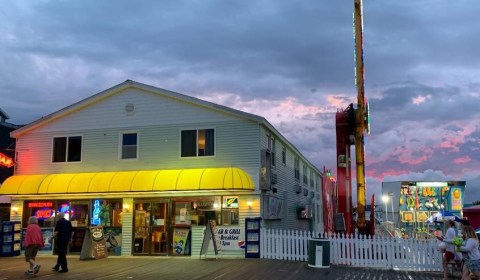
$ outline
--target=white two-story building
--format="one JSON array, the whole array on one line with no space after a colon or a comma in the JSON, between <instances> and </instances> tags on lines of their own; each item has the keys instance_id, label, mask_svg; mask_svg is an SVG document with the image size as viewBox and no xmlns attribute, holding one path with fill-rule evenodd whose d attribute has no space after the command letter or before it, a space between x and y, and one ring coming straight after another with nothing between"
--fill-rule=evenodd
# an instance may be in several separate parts
<instances>
[{"instance_id":1,"label":"white two-story building","mask_svg":"<svg viewBox=\"0 0 480 280\"><path fill-rule=\"evenodd\" d=\"M86 228L92 226L102 226L107 234L110 253L124 256L137 255L199 255L205 227L209 220L215 220L219 230L222 255L244 256L245 217L262 217L262 227L323 231L322 192L322 173L264 118L181 94L128 80L122 83L39 119L10 133L16 140L15 175L7 179L0 188L0 195L11 196L11 221L22 221L22 228L26 228L29 215L36 215L46 233L55 225L54 216L60 212L65 212L75 228L75 237L70 249L72 253L80 252Z\"/></svg>"}]
</instances>

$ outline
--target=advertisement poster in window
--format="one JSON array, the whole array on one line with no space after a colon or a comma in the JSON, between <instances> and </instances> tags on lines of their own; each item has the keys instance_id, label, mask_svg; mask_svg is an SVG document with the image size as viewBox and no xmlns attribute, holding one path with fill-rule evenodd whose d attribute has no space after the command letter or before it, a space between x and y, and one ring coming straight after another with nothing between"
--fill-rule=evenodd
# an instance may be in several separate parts
<instances>
[{"instance_id":1,"label":"advertisement poster in window","mask_svg":"<svg viewBox=\"0 0 480 280\"><path fill-rule=\"evenodd\" d=\"M46 253L50 253L50 255L53 251L53 241L52 236L53 238L54 229L52 228L41 228L42 236L43 237L45 246L44 247L39 249L39 254ZM21 230L22 239L21 246L21 250L25 250L24 244L26 233L26 228L25 228Z\"/></svg>"},{"instance_id":2,"label":"advertisement poster in window","mask_svg":"<svg viewBox=\"0 0 480 280\"><path fill-rule=\"evenodd\" d=\"M185 250L189 232L189 229L181 228L175 228L173 232L173 242L174 246L173 250L173 254L180 255L181 255L185 254Z\"/></svg>"}]
</instances>

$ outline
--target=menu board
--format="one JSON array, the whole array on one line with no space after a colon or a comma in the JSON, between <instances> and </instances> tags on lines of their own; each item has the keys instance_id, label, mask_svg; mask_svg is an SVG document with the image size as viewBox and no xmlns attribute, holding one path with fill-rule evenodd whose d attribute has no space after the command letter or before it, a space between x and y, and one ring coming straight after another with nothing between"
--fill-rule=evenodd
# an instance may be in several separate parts
<instances>
[{"instance_id":1,"label":"menu board","mask_svg":"<svg viewBox=\"0 0 480 280\"><path fill-rule=\"evenodd\" d=\"M99 259L107 257L107 251L106 244L103 231L103 227L99 226L94 226L96 227L91 227L87 228L87 232L86 232L84 240L80 257L81 260L86 259Z\"/></svg>"}]
</instances>

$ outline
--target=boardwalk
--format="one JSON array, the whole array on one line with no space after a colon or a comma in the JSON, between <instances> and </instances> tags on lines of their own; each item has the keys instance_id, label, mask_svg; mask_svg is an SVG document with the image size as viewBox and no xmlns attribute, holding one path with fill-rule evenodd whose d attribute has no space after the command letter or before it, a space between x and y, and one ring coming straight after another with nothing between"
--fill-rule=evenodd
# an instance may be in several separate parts
<instances>
[{"instance_id":1,"label":"boardwalk","mask_svg":"<svg viewBox=\"0 0 480 280\"><path fill-rule=\"evenodd\" d=\"M41 271L36 276L24 276L27 265L22 257L0 258L0 280L19 279L76 279L80 280L97 279L130 279L134 280L159 279L173 280L178 279L219 279L223 280L254 279L279 279L283 280L300 279L320 279L325 280L332 279L346 279L350 280L361 279L404 279L413 280L442 279L441 273L426 273L386 270L356 268L333 266L329 268L310 268L305 262L256 259L204 259L173 257L110 257L102 260L80 261L78 256L69 256L69 272L61 274L50 270L57 259L52 256L41 256L37 259L42 266Z\"/></svg>"}]
</instances>

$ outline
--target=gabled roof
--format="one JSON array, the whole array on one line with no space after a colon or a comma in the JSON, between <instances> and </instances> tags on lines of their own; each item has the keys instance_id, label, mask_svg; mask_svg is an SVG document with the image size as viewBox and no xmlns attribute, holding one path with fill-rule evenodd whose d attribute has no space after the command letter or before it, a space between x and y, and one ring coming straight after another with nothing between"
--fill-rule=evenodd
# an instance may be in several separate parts
<instances>
[{"instance_id":1,"label":"gabled roof","mask_svg":"<svg viewBox=\"0 0 480 280\"><path fill-rule=\"evenodd\" d=\"M40 127L65 116L116 94L127 89L132 88L156 94L183 102L213 110L222 112L244 118L265 126L269 130L276 134L283 142L293 150L297 152L300 157L305 161L310 163L313 168L317 169L318 172L321 173L314 165L299 152L297 148L293 145L280 133L263 117L224 106L175 92L148 85L127 79L126 81L82 100L41 118L30 123L10 133L12 138L17 138L26 133L36 128Z\"/></svg>"},{"instance_id":2,"label":"gabled roof","mask_svg":"<svg viewBox=\"0 0 480 280\"><path fill-rule=\"evenodd\" d=\"M156 94L183 102L211 109L216 111L220 111L248 119L260 123L267 123L267 121L262 117L206 101L193 97L167 90L148 85L130 80L126 80L126 81L73 104L32 122L17 130L11 133L11 136L16 138L36 128L47 124L55 120L93 104L116 94L127 89L132 88Z\"/></svg>"}]
</instances>

